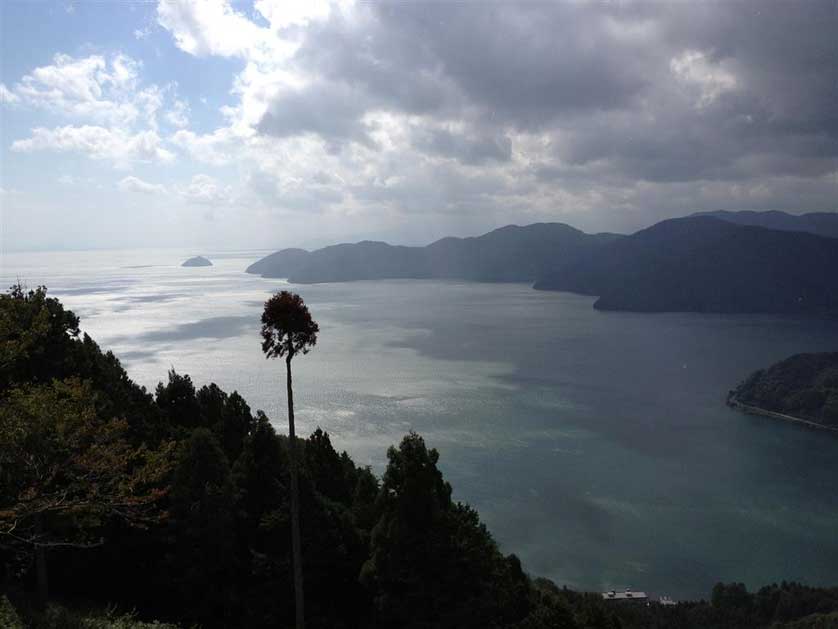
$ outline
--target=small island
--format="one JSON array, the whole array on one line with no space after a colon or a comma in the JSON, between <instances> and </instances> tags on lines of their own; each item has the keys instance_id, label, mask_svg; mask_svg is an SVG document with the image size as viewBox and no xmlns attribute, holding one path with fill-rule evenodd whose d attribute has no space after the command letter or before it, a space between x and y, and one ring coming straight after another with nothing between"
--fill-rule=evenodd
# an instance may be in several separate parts
<instances>
[{"instance_id":1,"label":"small island","mask_svg":"<svg viewBox=\"0 0 838 629\"><path fill-rule=\"evenodd\" d=\"M208 259L202 256L196 256L186 260L181 266L184 267L201 267L212 266L212 262Z\"/></svg>"},{"instance_id":2,"label":"small island","mask_svg":"<svg viewBox=\"0 0 838 629\"><path fill-rule=\"evenodd\" d=\"M728 404L745 412L773 417L838 432L838 352L828 353L810 353L798 354L777 363L766 369L757 371L750 376L728 395Z\"/></svg>"}]
</instances>

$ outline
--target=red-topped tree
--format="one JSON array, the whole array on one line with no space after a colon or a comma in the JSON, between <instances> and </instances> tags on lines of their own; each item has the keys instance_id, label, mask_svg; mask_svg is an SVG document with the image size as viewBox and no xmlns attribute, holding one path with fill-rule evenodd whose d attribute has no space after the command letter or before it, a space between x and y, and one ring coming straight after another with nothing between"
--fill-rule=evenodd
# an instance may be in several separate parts
<instances>
[{"instance_id":1,"label":"red-topped tree","mask_svg":"<svg viewBox=\"0 0 838 629\"><path fill-rule=\"evenodd\" d=\"M310 313L302 298L298 295L287 291L281 291L266 301L261 319L262 325L262 349L267 358L285 358L286 367L289 434L289 462L291 482L291 516L293 565L295 592L295 613L297 629L304 629L304 605L302 561L299 515L299 497L291 365L291 361L296 354L307 354L316 343L319 326L312 318Z\"/></svg>"}]
</instances>

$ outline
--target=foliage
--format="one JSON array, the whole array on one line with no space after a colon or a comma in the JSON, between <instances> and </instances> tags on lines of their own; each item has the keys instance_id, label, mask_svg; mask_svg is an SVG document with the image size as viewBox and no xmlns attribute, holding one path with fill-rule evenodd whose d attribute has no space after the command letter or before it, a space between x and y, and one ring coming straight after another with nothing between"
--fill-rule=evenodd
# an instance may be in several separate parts
<instances>
[{"instance_id":1,"label":"foliage","mask_svg":"<svg viewBox=\"0 0 838 629\"><path fill-rule=\"evenodd\" d=\"M291 357L297 353L306 353L316 344L319 326L312 318L308 309L303 300L299 295L285 291L280 291L265 302L262 318L262 329L261 334L263 339L262 348L267 357Z\"/></svg>"},{"instance_id":2,"label":"foliage","mask_svg":"<svg viewBox=\"0 0 838 629\"><path fill-rule=\"evenodd\" d=\"M5 443L0 453L0 544L29 548L95 544L109 518L120 518L140 525L162 516L155 507L166 492L162 484L168 471L167 447L153 453L143 445L136 447L127 440L128 424L122 419L100 417L95 404L96 396L89 383L71 378L44 385L31 385L11 390L0 407L0 442Z\"/></svg>"},{"instance_id":3,"label":"foliage","mask_svg":"<svg viewBox=\"0 0 838 629\"><path fill-rule=\"evenodd\" d=\"M815 422L838 427L838 353L809 353L795 355L779 362L766 369L757 371L750 376L732 392L736 400L742 403L768 410L810 420Z\"/></svg>"},{"instance_id":4,"label":"foliage","mask_svg":"<svg viewBox=\"0 0 838 629\"><path fill-rule=\"evenodd\" d=\"M0 596L0 627L7 629L23 629L23 624L18 614L6 596Z\"/></svg>"},{"instance_id":5,"label":"foliage","mask_svg":"<svg viewBox=\"0 0 838 629\"><path fill-rule=\"evenodd\" d=\"M73 370L73 347L79 334L79 320L71 311L66 311L57 299L47 297L47 289L43 287L27 291L19 284L11 287L8 293L0 295L0 392L4 392L15 383L41 384L49 382L52 378L68 376Z\"/></svg>"},{"instance_id":6,"label":"foliage","mask_svg":"<svg viewBox=\"0 0 838 629\"><path fill-rule=\"evenodd\" d=\"M177 625L155 621L146 622L138 619L136 613L121 613L113 609L102 611L81 612L51 603L45 610L32 613L28 618L28 626L34 629L178 629Z\"/></svg>"},{"instance_id":7,"label":"foliage","mask_svg":"<svg viewBox=\"0 0 838 629\"><path fill-rule=\"evenodd\" d=\"M364 566L361 578L374 593L377 613L382 626L403 627L463 627L467 626L500 627L523 619L529 611L528 582L516 557L502 557L490 534L472 508L451 501L451 486L445 482L437 466L439 455L436 450L426 448L424 441L418 434L410 433L397 448L389 448L388 455L389 463L384 475L379 500L380 517L372 532L370 560Z\"/></svg>"}]
</instances>

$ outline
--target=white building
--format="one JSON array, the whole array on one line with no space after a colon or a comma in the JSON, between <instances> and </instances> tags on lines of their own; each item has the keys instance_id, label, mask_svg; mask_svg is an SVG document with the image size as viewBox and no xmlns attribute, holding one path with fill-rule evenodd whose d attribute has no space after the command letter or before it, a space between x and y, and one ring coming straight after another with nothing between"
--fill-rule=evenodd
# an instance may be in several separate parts
<instances>
[{"instance_id":1,"label":"white building","mask_svg":"<svg viewBox=\"0 0 838 629\"><path fill-rule=\"evenodd\" d=\"M612 590L601 594L604 600L624 601L637 601L648 602L648 595L644 592L633 592L631 588L627 588L623 591Z\"/></svg>"}]
</instances>

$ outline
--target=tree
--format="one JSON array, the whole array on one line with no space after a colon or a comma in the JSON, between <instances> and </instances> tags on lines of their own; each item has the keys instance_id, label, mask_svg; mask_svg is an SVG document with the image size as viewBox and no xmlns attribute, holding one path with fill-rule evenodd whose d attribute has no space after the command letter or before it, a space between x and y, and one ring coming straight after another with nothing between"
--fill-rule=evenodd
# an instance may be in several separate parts
<instances>
[{"instance_id":1,"label":"tree","mask_svg":"<svg viewBox=\"0 0 838 629\"><path fill-rule=\"evenodd\" d=\"M262 325L262 349L267 358L285 357L289 430L289 463L291 483L292 548L295 596L296 629L304 629L304 603L301 544L299 518L299 495L293 401L291 362L297 353L306 354L316 343L319 326L312 318L301 296L283 290L266 301L261 319Z\"/></svg>"},{"instance_id":2,"label":"tree","mask_svg":"<svg viewBox=\"0 0 838 629\"><path fill-rule=\"evenodd\" d=\"M177 540L169 572L179 593L178 601L190 618L198 618L204 623L220 619L229 620L232 609L229 593L234 580L234 487L228 461L215 436L207 428L197 428L182 445L171 488L171 515ZM208 601L205 593L211 589L217 594Z\"/></svg>"},{"instance_id":3,"label":"tree","mask_svg":"<svg viewBox=\"0 0 838 629\"><path fill-rule=\"evenodd\" d=\"M439 455L436 450L427 448L423 439L415 433L409 433L398 446L388 449L388 465L383 477L379 498L380 517L372 532L370 558L362 568L361 581L373 595L377 626L416 629L464 629L470 627L510 627L523 620L531 610L528 595L530 584L516 557L503 557L490 534L474 509L451 499L452 489L438 468Z\"/></svg>"},{"instance_id":4,"label":"tree","mask_svg":"<svg viewBox=\"0 0 838 629\"><path fill-rule=\"evenodd\" d=\"M190 430L200 427L206 427L202 423L201 408L196 397L196 390L189 375L178 375L172 368L168 373L168 381L165 386L161 381L157 386L155 396L158 407L166 414L171 426L181 427Z\"/></svg>"},{"instance_id":5,"label":"tree","mask_svg":"<svg viewBox=\"0 0 838 629\"><path fill-rule=\"evenodd\" d=\"M20 283L9 289L8 293L0 295L0 395L16 383L48 383L53 377L64 378L73 371L70 365L79 332L79 319L70 310L65 310L57 299L47 297L47 288L42 286L27 292Z\"/></svg>"},{"instance_id":6,"label":"tree","mask_svg":"<svg viewBox=\"0 0 838 629\"><path fill-rule=\"evenodd\" d=\"M0 405L0 512L0 547L10 548L19 555L34 554L40 602L47 598L47 551L56 548L89 548L101 545L108 520L117 519L136 526L144 526L163 517L157 503L165 494L162 484L170 468L171 444L165 444L157 451L131 445L127 438L129 430L126 420L100 416L95 405L96 396L89 384L75 377L42 385L31 385L12 389Z\"/></svg>"}]
</instances>

